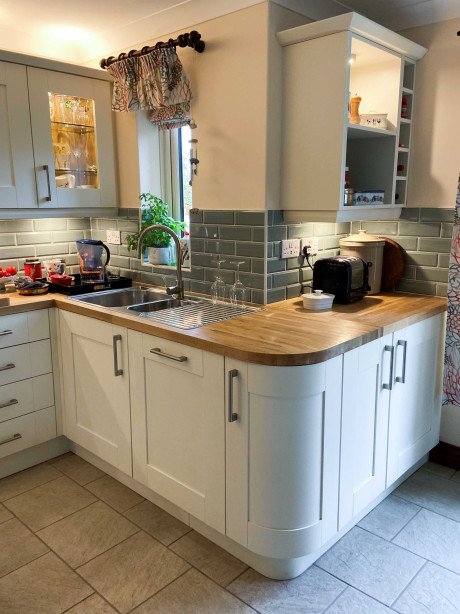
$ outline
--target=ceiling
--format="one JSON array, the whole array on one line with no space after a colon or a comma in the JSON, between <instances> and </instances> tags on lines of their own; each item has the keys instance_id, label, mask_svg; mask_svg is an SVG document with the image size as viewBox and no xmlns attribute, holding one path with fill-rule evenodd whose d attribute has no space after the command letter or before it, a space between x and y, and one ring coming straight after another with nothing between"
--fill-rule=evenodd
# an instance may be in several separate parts
<instances>
[{"instance_id":1,"label":"ceiling","mask_svg":"<svg viewBox=\"0 0 460 614\"><path fill-rule=\"evenodd\" d=\"M57 4L55 0L2 0L0 4L0 42L2 49L77 63L90 63L97 58L109 55L117 50L135 47L144 42L190 26L268 0L80 0ZM322 19L354 10L392 29L397 30L453 18L460 16L460 0L273 0L313 19Z\"/></svg>"}]
</instances>

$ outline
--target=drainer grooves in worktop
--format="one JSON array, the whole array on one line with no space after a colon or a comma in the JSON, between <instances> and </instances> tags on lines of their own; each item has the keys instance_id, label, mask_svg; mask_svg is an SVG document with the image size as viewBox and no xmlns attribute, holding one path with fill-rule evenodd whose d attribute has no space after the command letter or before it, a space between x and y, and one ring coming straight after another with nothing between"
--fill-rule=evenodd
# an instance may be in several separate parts
<instances>
[{"instance_id":1,"label":"drainer grooves in worktop","mask_svg":"<svg viewBox=\"0 0 460 614\"><path fill-rule=\"evenodd\" d=\"M226 303L216 303L218 304L200 302L200 303L187 304L182 306L159 311L138 313L135 315L163 324L185 330L189 330L250 314L261 310L261 308L245 306L244 307L236 306Z\"/></svg>"}]
</instances>

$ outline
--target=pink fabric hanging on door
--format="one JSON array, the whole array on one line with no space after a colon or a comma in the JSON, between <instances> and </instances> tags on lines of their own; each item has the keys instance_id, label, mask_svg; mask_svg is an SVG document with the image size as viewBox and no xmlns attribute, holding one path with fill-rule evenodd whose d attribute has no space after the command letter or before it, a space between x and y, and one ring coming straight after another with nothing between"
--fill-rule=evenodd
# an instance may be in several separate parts
<instances>
[{"instance_id":1,"label":"pink fabric hanging on door","mask_svg":"<svg viewBox=\"0 0 460 614\"><path fill-rule=\"evenodd\" d=\"M460 406L460 176L459 178L457 193L454 223L449 265L448 286L448 303L445 357L444 388L443 404L449 404Z\"/></svg>"}]
</instances>

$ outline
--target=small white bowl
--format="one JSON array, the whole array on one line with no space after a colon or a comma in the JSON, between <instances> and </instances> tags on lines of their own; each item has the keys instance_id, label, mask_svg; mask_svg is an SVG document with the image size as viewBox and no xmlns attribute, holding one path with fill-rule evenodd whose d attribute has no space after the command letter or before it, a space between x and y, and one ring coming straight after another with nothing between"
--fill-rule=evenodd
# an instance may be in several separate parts
<instances>
[{"instance_id":1,"label":"small white bowl","mask_svg":"<svg viewBox=\"0 0 460 614\"><path fill-rule=\"evenodd\" d=\"M335 295L325 293L321 290L314 290L314 292L309 294L302 294L303 301L303 305L304 309L314 311L322 311L331 309L335 296Z\"/></svg>"}]
</instances>

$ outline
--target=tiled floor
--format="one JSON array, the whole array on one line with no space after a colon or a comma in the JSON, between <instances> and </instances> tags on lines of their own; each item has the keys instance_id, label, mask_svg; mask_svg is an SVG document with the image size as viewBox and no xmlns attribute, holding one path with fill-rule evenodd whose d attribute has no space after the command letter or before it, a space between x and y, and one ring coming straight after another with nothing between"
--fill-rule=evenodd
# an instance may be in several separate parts
<instances>
[{"instance_id":1,"label":"tiled floor","mask_svg":"<svg viewBox=\"0 0 460 614\"><path fill-rule=\"evenodd\" d=\"M391 614L458 614L460 610L460 473L429 463L410 478L317 561L310 569L294 580L278 582L263 577L168 514L77 456L70 453L0 481L0 614L106 614L134 612L138 614L273 614Z\"/></svg>"}]
</instances>

